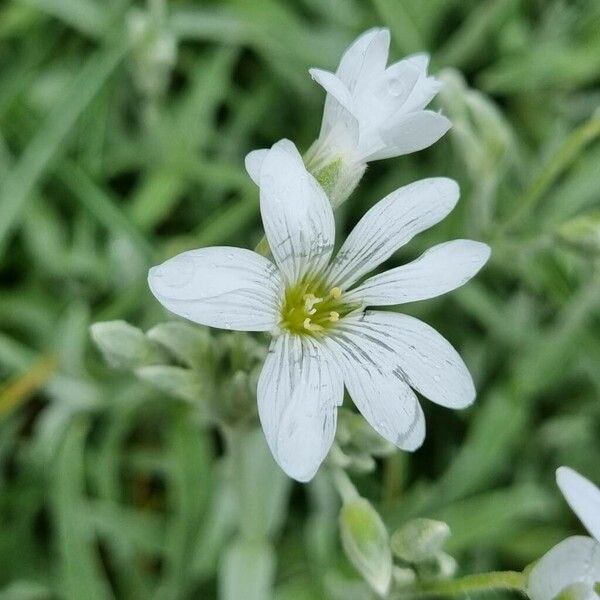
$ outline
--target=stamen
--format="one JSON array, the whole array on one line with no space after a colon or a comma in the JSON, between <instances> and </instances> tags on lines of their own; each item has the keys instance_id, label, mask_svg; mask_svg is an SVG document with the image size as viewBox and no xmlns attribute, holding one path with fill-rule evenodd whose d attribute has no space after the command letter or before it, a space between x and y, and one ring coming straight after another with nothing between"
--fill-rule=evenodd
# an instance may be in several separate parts
<instances>
[{"instance_id":1,"label":"stamen","mask_svg":"<svg viewBox=\"0 0 600 600\"><path fill-rule=\"evenodd\" d=\"M323 301L323 298L316 297L313 293L309 293L304 295L304 304L306 312L309 313L313 309L314 305L319 303Z\"/></svg>"},{"instance_id":2,"label":"stamen","mask_svg":"<svg viewBox=\"0 0 600 600\"><path fill-rule=\"evenodd\" d=\"M328 314L330 314L329 320L332 322L336 322L339 321L339 313L336 311L332 311Z\"/></svg>"},{"instance_id":3,"label":"stamen","mask_svg":"<svg viewBox=\"0 0 600 600\"><path fill-rule=\"evenodd\" d=\"M330 292L330 296L335 300L337 300L341 297L342 293L342 292L341 288L337 287L333 287Z\"/></svg>"},{"instance_id":4,"label":"stamen","mask_svg":"<svg viewBox=\"0 0 600 600\"><path fill-rule=\"evenodd\" d=\"M303 326L306 330L315 332L322 331L323 327L317 324L311 322L310 318L307 317L303 322Z\"/></svg>"}]
</instances>

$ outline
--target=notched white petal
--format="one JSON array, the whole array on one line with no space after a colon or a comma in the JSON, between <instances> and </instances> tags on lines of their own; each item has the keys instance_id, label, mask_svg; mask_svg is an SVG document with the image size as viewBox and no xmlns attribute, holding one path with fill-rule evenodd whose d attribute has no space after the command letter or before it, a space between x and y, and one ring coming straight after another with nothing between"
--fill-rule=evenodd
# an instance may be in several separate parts
<instances>
[{"instance_id":1,"label":"notched white petal","mask_svg":"<svg viewBox=\"0 0 600 600\"><path fill-rule=\"evenodd\" d=\"M452 126L450 120L438 113L426 109L405 114L388 128L382 129L381 134L385 146L364 158L369 161L389 158L406 154L425 149L440 139Z\"/></svg>"},{"instance_id":2,"label":"notched white petal","mask_svg":"<svg viewBox=\"0 0 600 600\"><path fill-rule=\"evenodd\" d=\"M476 393L472 378L461 357L451 344L430 326L411 316L384 311L366 311L363 316L347 319L347 327L360 339L380 348L388 365L393 366L391 372L431 401L448 408L461 409L473 403Z\"/></svg>"},{"instance_id":3,"label":"notched white petal","mask_svg":"<svg viewBox=\"0 0 600 600\"><path fill-rule=\"evenodd\" d=\"M427 72L426 71L429 65L430 59L430 54L423 52L417 53L407 56L404 60L414 65L418 68L423 72Z\"/></svg>"},{"instance_id":4,"label":"notched white petal","mask_svg":"<svg viewBox=\"0 0 600 600\"><path fill-rule=\"evenodd\" d=\"M368 279L348 294L346 299L350 302L356 301L368 306L376 306L393 305L432 298L449 292L465 284L479 271L488 260L491 250L486 244L469 240L456 240L440 244L428 250L413 262L389 270Z\"/></svg>"},{"instance_id":5,"label":"notched white petal","mask_svg":"<svg viewBox=\"0 0 600 600\"><path fill-rule=\"evenodd\" d=\"M567 502L589 532L593 536L600 542L600 489L587 479L569 467L560 467L556 474L557 482Z\"/></svg>"},{"instance_id":6,"label":"notched white petal","mask_svg":"<svg viewBox=\"0 0 600 600\"><path fill-rule=\"evenodd\" d=\"M343 398L343 383L327 354L322 351L318 343L313 340L284 333L273 341L259 379L257 395L260 420L269 446L276 461L290 477L303 482L312 479L330 449L335 434L337 409Z\"/></svg>"},{"instance_id":7,"label":"notched white petal","mask_svg":"<svg viewBox=\"0 0 600 600\"><path fill-rule=\"evenodd\" d=\"M309 72L311 76L318 84L322 86L327 93L332 95L346 110L352 112L353 101L350 92L342 81L332 73L323 69L311 68Z\"/></svg>"},{"instance_id":8,"label":"notched white petal","mask_svg":"<svg viewBox=\"0 0 600 600\"><path fill-rule=\"evenodd\" d=\"M356 281L383 262L416 235L437 223L447 216L457 203L459 195L459 188L455 181L445 178L431 178L422 180L398 189L387 196L368 211L352 231L335 258L329 270L328 279L332 286L338 286L346 290Z\"/></svg>"},{"instance_id":9,"label":"notched white petal","mask_svg":"<svg viewBox=\"0 0 600 600\"><path fill-rule=\"evenodd\" d=\"M542 557L530 572L528 584L528 594L532 600L553 600L566 590L575 592L575 597L586 598L594 598L593 586L600 580L600 544L591 538L580 536L574 536L561 542Z\"/></svg>"},{"instance_id":10,"label":"notched white petal","mask_svg":"<svg viewBox=\"0 0 600 600\"><path fill-rule=\"evenodd\" d=\"M281 280L276 266L269 260L249 250L229 247L209 247L183 253L151 269L148 275L149 287L154 295L169 311L198 323L218 328L248 331L270 331L277 325L282 292Z\"/></svg>"},{"instance_id":11,"label":"notched white petal","mask_svg":"<svg viewBox=\"0 0 600 600\"><path fill-rule=\"evenodd\" d=\"M425 437L425 421L421 406L412 390L394 371L396 363L393 357L375 341L357 335L355 331L345 329L326 339L325 343L335 357L344 378L344 382L355 405L367 421L382 437L403 450L414 451L422 445Z\"/></svg>"},{"instance_id":12,"label":"notched white petal","mask_svg":"<svg viewBox=\"0 0 600 600\"><path fill-rule=\"evenodd\" d=\"M364 33L355 40L343 55L336 73L337 77L344 82L350 91L354 92L355 88L364 86L370 80L384 71L389 53L390 34L388 29L374 28Z\"/></svg>"},{"instance_id":13,"label":"notched white petal","mask_svg":"<svg viewBox=\"0 0 600 600\"><path fill-rule=\"evenodd\" d=\"M292 284L300 280L305 274L321 272L330 260L335 235L333 211L326 194L314 178L306 169L300 155L294 145L288 140L283 140L273 146L263 161L260 178L260 203L261 213L267 239L275 260L288 283Z\"/></svg>"},{"instance_id":14,"label":"notched white petal","mask_svg":"<svg viewBox=\"0 0 600 600\"><path fill-rule=\"evenodd\" d=\"M260 177L260 171L264 160L269 150L267 149L258 149L252 151L245 156L245 167L248 174L252 180L256 185L259 185Z\"/></svg>"}]
</instances>

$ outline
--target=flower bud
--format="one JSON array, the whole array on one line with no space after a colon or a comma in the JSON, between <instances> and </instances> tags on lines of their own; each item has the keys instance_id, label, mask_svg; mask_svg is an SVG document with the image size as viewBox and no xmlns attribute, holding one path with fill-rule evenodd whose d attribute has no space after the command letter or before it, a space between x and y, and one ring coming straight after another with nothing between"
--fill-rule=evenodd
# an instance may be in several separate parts
<instances>
[{"instance_id":1,"label":"flower bud","mask_svg":"<svg viewBox=\"0 0 600 600\"><path fill-rule=\"evenodd\" d=\"M453 577L457 569L457 564L455 559L451 556L443 552L440 552L431 559L424 562L419 565L418 570L420 579L425 581L440 580L444 580Z\"/></svg>"},{"instance_id":2,"label":"flower bud","mask_svg":"<svg viewBox=\"0 0 600 600\"><path fill-rule=\"evenodd\" d=\"M177 46L176 39L173 33L167 29L164 23L158 22L154 15L134 8L128 15L127 23L129 35L133 43L132 56L132 73L136 86L142 94L152 97L162 95L167 87L171 70L175 64L177 57Z\"/></svg>"},{"instance_id":3,"label":"flower bud","mask_svg":"<svg viewBox=\"0 0 600 600\"><path fill-rule=\"evenodd\" d=\"M177 361L189 367L202 371L212 367L214 359L214 341L208 329L180 322L171 322L158 325L146 333L148 337L167 349Z\"/></svg>"},{"instance_id":4,"label":"flower bud","mask_svg":"<svg viewBox=\"0 0 600 600\"><path fill-rule=\"evenodd\" d=\"M382 437L358 414L346 409L340 409L338 413L338 442L344 446L348 446L360 453L378 457L389 455L395 451L395 446Z\"/></svg>"},{"instance_id":5,"label":"flower bud","mask_svg":"<svg viewBox=\"0 0 600 600\"><path fill-rule=\"evenodd\" d=\"M109 365L116 368L129 369L137 368L142 366L160 363L166 359L165 355L157 345L146 337L141 330L123 321L119 320L95 323L91 326L90 331L93 340L100 350L104 358Z\"/></svg>"},{"instance_id":6,"label":"flower bud","mask_svg":"<svg viewBox=\"0 0 600 600\"><path fill-rule=\"evenodd\" d=\"M153 365L138 368L135 372L139 378L160 390L180 399L196 403L206 399L206 386L195 371L174 366L164 365Z\"/></svg>"},{"instance_id":7,"label":"flower bud","mask_svg":"<svg viewBox=\"0 0 600 600\"><path fill-rule=\"evenodd\" d=\"M345 552L348 558L375 591L383 597L387 594L391 582L392 572L392 561L387 530L380 516L368 500L358 497L344 503L340 513L341 538Z\"/></svg>"},{"instance_id":8,"label":"flower bud","mask_svg":"<svg viewBox=\"0 0 600 600\"><path fill-rule=\"evenodd\" d=\"M440 78L444 85L440 93L440 102L453 121L452 138L472 178L481 178L482 174L498 173L499 167L511 156L510 150L513 145L513 136L509 126L496 106L490 99L480 92L470 89L460 73L452 69L446 69L441 73Z\"/></svg>"},{"instance_id":9,"label":"flower bud","mask_svg":"<svg viewBox=\"0 0 600 600\"><path fill-rule=\"evenodd\" d=\"M315 178L324 190L333 207L336 208L348 199L360 181L366 170L366 163L363 164L345 160L341 157L319 156L320 148L315 144L307 153L304 159L307 169Z\"/></svg>"},{"instance_id":10,"label":"flower bud","mask_svg":"<svg viewBox=\"0 0 600 600\"><path fill-rule=\"evenodd\" d=\"M451 533L447 524L443 522L424 518L417 518L408 522L393 534L391 540L391 547L394 554L399 558L411 564L417 564L434 558L441 550L443 544Z\"/></svg>"}]
</instances>

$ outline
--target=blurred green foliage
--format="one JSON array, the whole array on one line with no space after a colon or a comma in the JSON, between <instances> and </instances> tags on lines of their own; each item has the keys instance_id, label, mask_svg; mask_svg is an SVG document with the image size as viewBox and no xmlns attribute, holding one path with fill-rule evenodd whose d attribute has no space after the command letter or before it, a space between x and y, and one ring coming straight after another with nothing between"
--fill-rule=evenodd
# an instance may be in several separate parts
<instances>
[{"instance_id":1,"label":"blurred green foliage","mask_svg":"<svg viewBox=\"0 0 600 600\"><path fill-rule=\"evenodd\" d=\"M432 68L447 84L436 104L454 121L454 128L438 145L417 154L372 164L356 193L338 213L339 231L347 231L373 202L398 186L425 176L447 175L460 181L463 197L453 215L392 259L402 263L433 243L457 237L479 238L493 246L492 261L471 284L448 296L406 308L435 327L461 351L477 382L479 397L474 408L458 414L427 404L427 443L414 455L380 453L375 470L356 468L353 479L362 494L379 509L390 532L414 516L446 521L453 533L444 546L464 572L523 567L578 527L554 486L554 467L565 463L600 482L600 277L596 247L600 193L600 2L596 0L223 0L154 0L136 5L128 0L11 0L0 3L0 376L5 382L0 391L0 599L266 599L273 589L277 600L370 598L371 594L343 554L337 519L341 501L321 474L308 486L293 485L276 470L259 431L250 427L234 440L206 423L202 391L176 396L156 389L156 367L134 376L107 368L89 339L91 323L122 318L147 331L168 318L146 288L147 267L182 250L211 244L253 246L261 237L256 190L242 168L245 153L288 136L305 152L318 133L324 94L306 73L310 65L334 69L344 47L361 31L378 24L392 30L392 59L423 49L432 53ZM210 394L230 409L252 386L234 367L248 348L215 338L225 377ZM165 343L164 330L148 337L172 357L171 386L179 387L187 354ZM237 457L238 472L230 473L230 456Z\"/></svg>"}]
</instances>

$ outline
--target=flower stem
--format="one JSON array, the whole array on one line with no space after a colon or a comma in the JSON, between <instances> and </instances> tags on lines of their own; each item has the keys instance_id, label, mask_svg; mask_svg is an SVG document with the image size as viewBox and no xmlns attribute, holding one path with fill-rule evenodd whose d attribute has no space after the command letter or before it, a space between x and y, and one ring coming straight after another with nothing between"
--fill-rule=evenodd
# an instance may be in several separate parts
<instances>
[{"instance_id":1,"label":"flower stem","mask_svg":"<svg viewBox=\"0 0 600 600\"><path fill-rule=\"evenodd\" d=\"M402 596L422 596L439 595L446 596L463 595L494 590L512 590L525 594L525 577L522 572L508 571L499 571L479 574L469 575L457 579L444 581L437 581L423 584L409 590L403 591Z\"/></svg>"},{"instance_id":2,"label":"flower stem","mask_svg":"<svg viewBox=\"0 0 600 600\"><path fill-rule=\"evenodd\" d=\"M344 503L355 499L359 497L359 495L354 485L344 470L338 467L331 469L333 483L341 498Z\"/></svg>"}]
</instances>

